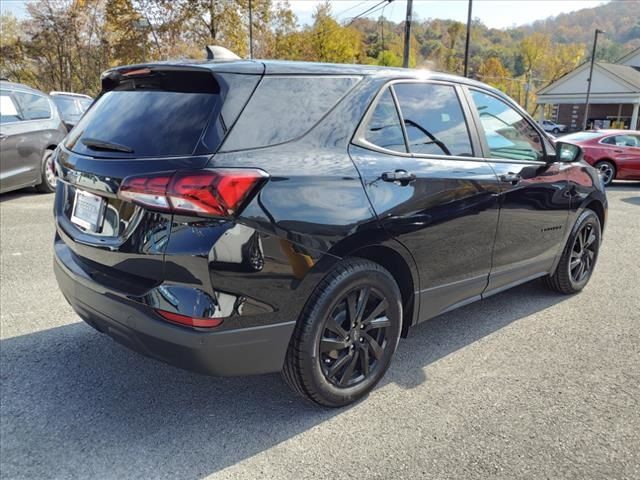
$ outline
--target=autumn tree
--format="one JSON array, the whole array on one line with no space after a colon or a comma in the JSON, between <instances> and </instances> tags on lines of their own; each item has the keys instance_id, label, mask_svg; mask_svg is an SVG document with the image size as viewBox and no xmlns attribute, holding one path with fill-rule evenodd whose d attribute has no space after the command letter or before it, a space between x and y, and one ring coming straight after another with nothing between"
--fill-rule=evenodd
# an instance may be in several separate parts
<instances>
[{"instance_id":1,"label":"autumn tree","mask_svg":"<svg viewBox=\"0 0 640 480\"><path fill-rule=\"evenodd\" d=\"M356 63L361 54L361 35L356 29L349 26L342 26L333 18L330 3L327 1L317 6L313 17L315 21L309 32L311 46L316 61L343 63L347 62Z\"/></svg>"},{"instance_id":2,"label":"autumn tree","mask_svg":"<svg viewBox=\"0 0 640 480\"><path fill-rule=\"evenodd\" d=\"M25 34L21 24L11 13L0 15L0 77L8 79L16 82L33 83L35 80L35 73L30 62L25 61L26 57Z\"/></svg>"}]
</instances>

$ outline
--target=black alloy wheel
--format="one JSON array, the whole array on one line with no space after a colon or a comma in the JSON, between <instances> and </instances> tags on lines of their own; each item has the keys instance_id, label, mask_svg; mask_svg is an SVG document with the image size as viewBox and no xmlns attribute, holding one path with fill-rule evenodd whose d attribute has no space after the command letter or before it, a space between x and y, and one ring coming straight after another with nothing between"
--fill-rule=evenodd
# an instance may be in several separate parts
<instances>
[{"instance_id":1,"label":"black alloy wheel","mask_svg":"<svg viewBox=\"0 0 640 480\"><path fill-rule=\"evenodd\" d=\"M339 407L353 403L367 394L382 378L389 366L399 340L402 323L402 308L401 293L393 276L379 264L360 258L348 258L338 263L325 277L312 292L295 328L284 363L283 378L295 392L312 401L324 406Z\"/></svg>"},{"instance_id":2,"label":"black alloy wheel","mask_svg":"<svg viewBox=\"0 0 640 480\"><path fill-rule=\"evenodd\" d=\"M390 346L387 337L387 328L392 325L387 315L388 302L382 293L368 286L364 286L351 291L341 298L326 319L324 325L324 330L319 342L319 359L324 376L330 382L339 387L355 386L375 374L384 355L384 350Z\"/></svg>"},{"instance_id":3,"label":"black alloy wheel","mask_svg":"<svg viewBox=\"0 0 640 480\"><path fill-rule=\"evenodd\" d=\"M577 283L581 283L590 276L595 262L596 252L596 235L594 231L594 226L590 223L585 223L579 231L574 241L573 247L571 251L569 266L569 272L573 281Z\"/></svg>"},{"instance_id":4,"label":"black alloy wheel","mask_svg":"<svg viewBox=\"0 0 640 480\"><path fill-rule=\"evenodd\" d=\"M577 293L585 287L593 272L598 255L601 239L601 231L600 220L594 211L586 209L578 218L573 228L554 274L545 277L545 281L548 287L556 291L567 294Z\"/></svg>"}]
</instances>

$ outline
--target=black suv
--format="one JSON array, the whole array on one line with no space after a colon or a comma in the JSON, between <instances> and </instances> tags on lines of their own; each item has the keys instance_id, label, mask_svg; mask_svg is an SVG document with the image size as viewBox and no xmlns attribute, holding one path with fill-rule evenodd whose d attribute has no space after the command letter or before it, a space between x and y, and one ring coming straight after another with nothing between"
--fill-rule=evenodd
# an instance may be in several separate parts
<instances>
[{"instance_id":1,"label":"black suv","mask_svg":"<svg viewBox=\"0 0 640 480\"><path fill-rule=\"evenodd\" d=\"M429 72L359 66L249 61L140 65L111 69L102 76L102 94L54 154L59 177L56 198L55 271L61 290L78 314L89 324L138 352L191 370L214 375L242 375L281 371L295 391L322 405L343 406L365 395L384 375L399 340L414 325L446 311L541 276L551 288L567 294L580 291L589 280L596 261L607 210L607 200L598 173L580 159L580 148L563 143L552 145L540 127L511 100L497 90L469 79Z\"/></svg>"}]
</instances>

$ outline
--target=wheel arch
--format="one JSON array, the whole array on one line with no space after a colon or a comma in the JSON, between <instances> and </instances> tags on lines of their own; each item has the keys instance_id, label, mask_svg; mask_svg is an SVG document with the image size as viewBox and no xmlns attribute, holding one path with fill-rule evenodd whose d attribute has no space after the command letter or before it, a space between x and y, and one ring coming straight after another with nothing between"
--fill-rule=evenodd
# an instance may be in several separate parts
<instances>
[{"instance_id":1,"label":"wheel arch","mask_svg":"<svg viewBox=\"0 0 640 480\"><path fill-rule=\"evenodd\" d=\"M606 212L605 208L603 204L599 199L589 198L584 205L582 210L589 209L595 212L598 217L599 221L600 221L601 231L605 231L604 230L606 219Z\"/></svg>"},{"instance_id":2,"label":"wheel arch","mask_svg":"<svg viewBox=\"0 0 640 480\"><path fill-rule=\"evenodd\" d=\"M401 334L402 338L407 338L409 327L415 323L419 309L419 296L415 294L419 287L419 279L415 262L408 251L398 242L394 240L380 244L374 244L361 247L350 252L345 256L363 258L375 262L390 272L400 289L403 308L403 321Z\"/></svg>"}]
</instances>

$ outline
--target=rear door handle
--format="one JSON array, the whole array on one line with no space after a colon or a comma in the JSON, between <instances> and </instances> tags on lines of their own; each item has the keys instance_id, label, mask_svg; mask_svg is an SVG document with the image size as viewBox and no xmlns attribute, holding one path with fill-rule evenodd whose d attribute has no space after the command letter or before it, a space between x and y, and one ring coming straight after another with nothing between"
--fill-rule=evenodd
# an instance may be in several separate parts
<instances>
[{"instance_id":1,"label":"rear door handle","mask_svg":"<svg viewBox=\"0 0 640 480\"><path fill-rule=\"evenodd\" d=\"M398 169L393 172L386 172L382 173L381 177L383 181L388 182L398 182L403 185L408 185L412 181L416 179L416 175L412 173L405 170Z\"/></svg>"},{"instance_id":2,"label":"rear door handle","mask_svg":"<svg viewBox=\"0 0 640 480\"><path fill-rule=\"evenodd\" d=\"M506 183L510 183L513 185L515 185L519 183L521 179L521 175L512 172L508 172L510 173L504 174L499 177L501 182Z\"/></svg>"},{"instance_id":3,"label":"rear door handle","mask_svg":"<svg viewBox=\"0 0 640 480\"><path fill-rule=\"evenodd\" d=\"M8 135L2 134L0 134L0 141L4 140L7 136Z\"/></svg>"}]
</instances>

